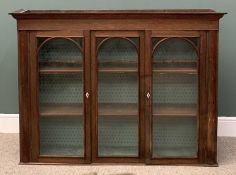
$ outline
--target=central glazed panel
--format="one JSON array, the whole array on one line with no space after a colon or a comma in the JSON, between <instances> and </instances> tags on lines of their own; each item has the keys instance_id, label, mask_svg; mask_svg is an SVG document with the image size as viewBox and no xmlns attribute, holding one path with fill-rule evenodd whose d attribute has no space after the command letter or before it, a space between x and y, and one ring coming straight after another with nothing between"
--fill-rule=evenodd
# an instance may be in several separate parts
<instances>
[{"instance_id":1,"label":"central glazed panel","mask_svg":"<svg viewBox=\"0 0 236 175\"><path fill-rule=\"evenodd\" d=\"M98 74L98 157L138 157L139 153L139 107L138 109L139 87L138 60L139 58L137 50L139 39L137 38L122 38L117 37L113 38L97 38L97 46L98 50L97 54Z\"/></svg>"}]
</instances>

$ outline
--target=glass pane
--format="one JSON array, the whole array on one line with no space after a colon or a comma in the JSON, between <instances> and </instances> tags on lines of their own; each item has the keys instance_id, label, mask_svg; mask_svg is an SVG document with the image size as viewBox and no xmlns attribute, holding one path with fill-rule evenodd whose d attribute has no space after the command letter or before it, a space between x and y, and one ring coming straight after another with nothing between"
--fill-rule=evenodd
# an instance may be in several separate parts
<instances>
[{"instance_id":1,"label":"glass pane","mask_svg":"<svg viewBox=\"0 0 236 175\"><path fill-rule=\"evenodd\" d=\"M40 105L39 110L40 118L39 122L40 128L40 155L67 156L84 156L84 128L83 105L83 85L82 62L82 56L79 48L71 41L62 38L58 39L47 40L47 38L38 38L38 46L45 41L39 52L39 62L40 66L39 70L40 74L39 80L40 86L39 93ZM81 71L68 71L69 67L79 68ZM81 43L81 39L75 39L73 40L79 44Z\"/></svg>"},{"instance_id":2,"label":"glass pane","mask_svg":"<svg viewBox=\"0 0 236 175\"><path fill-rule=\"evenodd\" d=\"M101 156L138 156L138 138L139 134L138 119L138 59L139 57L136 48L138 45L138 40L135 38L129 38L131 42L125 39L114 38L105 41L99 49L98 58L98 155ZM104 38L98 38L98 41L104 41Z\"/></svg>"},{"instance_id":3,"label":"glass pane","mask_svg":"<svg viewBox=\"0 0 236 175\"><path fill-rule=\"evenodd\" d=\"M197 45L197 41L196 38L192 38L188 40L193 44L192 46L187 40L179 38L164 39L162 38L154 38L153 43L159 44L158 45L153 55L153 61L154 69L153 71L161 73L175 72L192 73L196 73L197 69L197 59L198 57L195 49L193 45Z\"/></svg>"},{"instance_id":4,"label":"glass pane","mask_svg":"<svg viewBox=\"0 0 236 175\"><path fill-rule=\"evenodd\" d=\"M83 141L84 137L83 128L83 118L79 117L63 116L57 116L55 117L41 117L40 120L40 154L42 155L75 156L83 156L84 154L84 148Z\"/></svg>"},{"instance_id":5,"label":"glass pane","mask_svg":"<svg viewBox=\"0 0 236 175\"><path fill-rule=\"evenodd\" d=\"M197 124L196 126L197 121L195 117L178 117L180 118L170 116L169 118L163 117L154 117L153 120L153 145L154 145L153 149L153 153L154 157L160 156L175 157L192 157L196 156L197 146L197 142L196 138L197 132Z\"/></svg>"},{"instance_id":6,"label":"glass pane","mask_svg":"<svg viewBox=\"0 0 236 175\"><path fill-rule=\"evenodd\" d=\"M154 38L152 43L157 44L157 46L153 56L153 130L153 157L193 157L197 156L197 137L198 97L198 71L197 67L198 61L198 56L195 47L197 47L197 38L187 38L189 39L177 38L166 39L160 38Z\"/></svg>"},{"instance_id":7,"label":"glass pane","mask_svg":"<svg viewBox=\"0 0 236 175\"><path fill-rule=\"evenodd\" d=\"M105 38L98 38L97 41L97 45L103 43L99 49L98 56L98 64L100 71L107 71L111 70L119 72L137 72L138 70L138 59L137 50L134 48L138 46L138 42L139 42L138 38L128 38L130 41L121 38L121 39L118 38L110 40Z\"/></svg>"},{"instance_id":8,"label":"glass pane","mask_svg":"<svg viewBox=\"0 0 236 175\"><path fill-rule=\"evenodd\" d=\"M114 117L110 116L104 116L104 117L100 115L98 124L99 126L99 131L98 135L99 143L98 148L99 146L99 156L138 156L138 121L137 117L121 116Z\"/></svg>"}]
</instances>

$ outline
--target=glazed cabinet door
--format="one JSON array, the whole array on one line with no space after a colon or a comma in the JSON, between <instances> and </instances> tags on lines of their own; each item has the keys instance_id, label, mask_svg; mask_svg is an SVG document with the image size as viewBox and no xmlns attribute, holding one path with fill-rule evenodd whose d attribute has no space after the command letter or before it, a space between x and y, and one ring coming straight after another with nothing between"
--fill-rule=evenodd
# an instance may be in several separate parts
<instances>
[{"instance_id":1,"label":"glazed cabinet door","mask_svg":"<svg viewBox=\"0 0 236 175\"><path fill-rule=\"evenodd\" d=\"M148 163L168 164L169 163L197 163L201 152L199 147L200 143L199 123L200 119L199 115L200 111L199 103L201 90L200 77L200 67L201 47L204 43L200 32L177 32L171 31L169 32L153 31L150 38L150 62L149 62L151 69L146 72L151 76L146 89L147 104L148 102L150 112L148 115L149 118L147 126L150 134L147 143L149 148L148 152L149 159Z\"/></svg>"},{"instance_id":2,"label":"glazed cabinet door","mask_svg":"<svg viewBox=\"0 0 236 175\"><path fill-rule=\"evenodd\" d=\"M92 145L92 156L93 162L139 162L143 157L144 144L143 137L144 131L142 123L143 123L144 112L142 109L143 93L144 85L142 76L144 72L143 55L144 57L144 37L141 32L111 31L94 31L92 34L91 49L92 47L92 87L93 91L92 104L92 126L93 130Z\"/></svg>"},{"instance_id":3,"label":"glazed cabinet door","mask_svg":"<svg viewBox=\"0 0 236 175\"><path fill-rule=\"evenodd\" d=\"M35 86L31 88L35 95L32 102L36 108L36 109L31 110L35 112L32 119L32 161L49 162L64 162L62 163L69 162L89 162L90 153L89 144L90 140L89 127L90 118L88 109L89 101L89 75L89 56L85 51L87 46L89 48L89 37L88 33L80 31L74 32L39 32L31 33L30 39L31 45L31 51L32 85Z\"/></svg>"}]
</instances>

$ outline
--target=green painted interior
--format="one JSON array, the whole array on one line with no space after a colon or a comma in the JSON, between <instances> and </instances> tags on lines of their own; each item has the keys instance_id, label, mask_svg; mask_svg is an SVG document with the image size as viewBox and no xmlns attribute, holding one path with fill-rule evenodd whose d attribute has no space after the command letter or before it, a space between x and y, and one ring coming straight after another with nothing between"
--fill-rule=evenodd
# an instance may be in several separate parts
<instances>
[{"instance_id":1,"label":"green painted interior","mask_svg":"<svg viewBox=\"0 0 236 175\"><path fill-rule=\"evenodd\" d=\"M135 0L137 1L129 0L112 1L110 0L72 0L68 1L60 0L55 0L49 1L43 0L39 1L35 0L22 0L18 1L14 0L9 0L7 1L1 1L0 12L0 91L0 113L18 113L18 85L17 76L18 78L17 69L17 45L16 24L15 20L8 15L8 13L20 8L27 9L161 9L190 8L188 9L197 8L210 8L222 12L228 12L228 16L227 14L220 23L220 32L219 55L219 84L218 88L219 94L219 115L224 116L236 116L236 110L235 106L236 102L236 82L233 77L236 73L236 69L234 67L236 64L236 59L234 59L235 54L234 50L235 48L234 41L236 41L235 29L236 29L236 0L228 0L223 2L222 0L166 0Z\"/></svg>"}]
</instances>

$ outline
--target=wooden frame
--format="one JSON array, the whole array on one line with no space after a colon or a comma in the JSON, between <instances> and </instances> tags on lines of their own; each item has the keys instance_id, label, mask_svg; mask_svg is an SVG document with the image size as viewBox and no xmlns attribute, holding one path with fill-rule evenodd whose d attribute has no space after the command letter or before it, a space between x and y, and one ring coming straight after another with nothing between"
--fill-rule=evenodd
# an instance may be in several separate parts
<instances>
[{"instance_id":1,"label":"wooden frame","mask_svg":"<svg viewBox=\"0 0 236 175\"><path fill-rule=\"evenodd\" d=\"M217 71L218 41L219 19L226 13L220 13L207 9L191 9L189 10L123 10L80 11L76 10L60 11L40 11L36 10L30 11L20 10L10 13L13 17L17 19L19 58L19 91L20 125L20 163L33 163L37 164L44 163L72 163L76 164L87 163L134 163L157 164L192 164L217 166ZM198 128L198 153L196 158L178 157L173 158L169 157L152 158L152 113L158 116L162 112L153 110L152 97L146 98L147 93L152 94L152 57L153 47L151 41L152 37L158 37L169 38L176 37L185 38L198 37L198 44L196 47L199 57L198 70L181 70L178 72L189 71L188 73L198 74ZM97 61L96 63L97 54L96 37L115 38L122 38L135 37L139 38L139 63L138 67L139 77L139 157L97 157L97 149ZM43 156L39 156L39 79L38 74L52 74L79 73L83 71L84 106L79 109L75 115L82 114L80 110L83 109L84 116L85 152L85 157ZM40 72L37 57L37 37L62 38L67 38L76 37L83 38L83 70L77 69L57 69L53 70L45 69ZM113 71L106 69L100 70L109 73L126 71L130 73L136 72L136 69L125 70L119 69ZM193 113L188 113L188 115L196 115ZM169 69L167 73L172 72ZM128 108L132 111L132 107Z\"/></svg>"}]
</instances>

